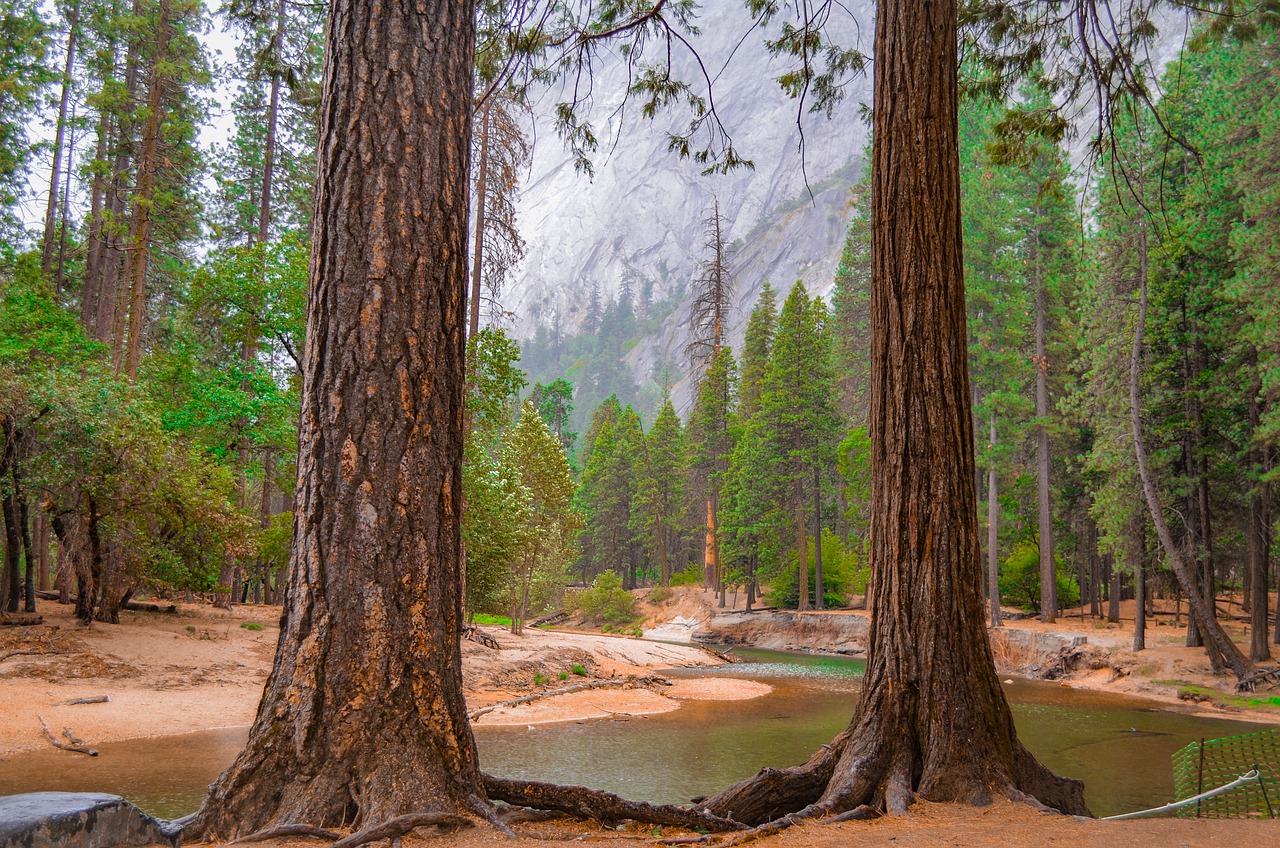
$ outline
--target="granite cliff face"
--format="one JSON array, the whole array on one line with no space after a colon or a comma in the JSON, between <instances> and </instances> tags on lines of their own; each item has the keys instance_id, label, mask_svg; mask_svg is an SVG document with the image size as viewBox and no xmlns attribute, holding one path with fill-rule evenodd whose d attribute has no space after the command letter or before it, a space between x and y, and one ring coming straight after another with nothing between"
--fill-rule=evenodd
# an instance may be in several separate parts
<instances>
[{"instance_id":1,"label":"granite cliff face","mask_svg":"<svg viewBox=\"0 0 1280 848\"><path fill-rule=\"evenodd\" d=\"M628 80L624 59L603 54L588 84L594 98L583 111L601 141L593 179L574 172L573 159L552 128L555 103L568 98L563 90L546 91L535 100L529 130L535 149L518 206L518 224L529 250L503 295L517 338L530 339L540 324L566 336L580 332L594 284L603 298L616 297L626 275L638 286L651 281L653 299L679 301L658 330L641 337L625 355L626 367L639 385L654 380L664 364L675 365L676 377L684 376L689 304L680 294L705 256L705 220L716 197L726 221L738 301L728 327L729 343L738 350L749 312L764 280L770 280L782 300L797 278L828 300L850 216L848 189L861 175L868 134L861 107L871 99L871 76L852 79L832 117L804 113L798 127L798 106L775 82L789 62L771 57L738 0L712 0L699 13L700 35L692 40L714 82L714 103L736 147L756 165L721 176L704 176L699 165L667 151L667 132L683 130L689 116L678 109L649 122L639 116L639 102L623 103ZM1167 10L1156 16L1160 34L1145 59L1160 69L1185 45L1190 20L1186 14ZM849 14L831 25L846 34L840 42L870 52L875 9L870 1L839 4ZM1092 173L1083 161L1095 111L1086 103L1074 113L1080 123L1071 148L1079 182L1087 182ZM698 81L698 67L691 55L676 53L673 62L684 80ZM692 389L682 380L672 390L679 411L687 412Z\"/></svg>"},{"instance_id":2,"label":"granite cliff face","mask_svg":"<svg viewBox=\"0 0 1280 848\"><path fill-rule=\"evenodd\" d=\"M714 80L713 101L735 145L756 167L713 176L703 175L699 165L667 151L667 132L683 129L689 117L677 110L649 122L641 118L637 101L623 105L627 69L620 56L603 56L592 83L594 98L585 111L601 142L593 179L574 173L572 157L554 133L549 117L562 92L548 91L535 101L534 154L518 209L518 223L529 251L504 295L504 305L516 315L515 334L530 338L539 324L573 335L581 328L593 283L605 298L616 297L624 276L651 281L654 301L670 298L688 284L705 255L705 221L716 197L725 216L738 304L729 324L729 343L737 347L763 280L784 293L800 277L812 291L828 296L847 227L849 187L859 178L868 129L859 108L870 92L870 77L854 79L832 117L803 113L803 149L796 105L774 81L788 63L769 56L740 3L720 0L701 10L696 46ZM626 363L638 383L650 379L659 363L683 363L689 303L682 302L658 332L641 339L627 355ZM871 3L850 3L851 9L868 48L874 11ZM696 80L697 65L687 53L674 61L686 80ZM689 392L678 384L674 392L679 407L687 405ZM855 21L844 24L853 33Z\"/></svg>"}]
</instances>

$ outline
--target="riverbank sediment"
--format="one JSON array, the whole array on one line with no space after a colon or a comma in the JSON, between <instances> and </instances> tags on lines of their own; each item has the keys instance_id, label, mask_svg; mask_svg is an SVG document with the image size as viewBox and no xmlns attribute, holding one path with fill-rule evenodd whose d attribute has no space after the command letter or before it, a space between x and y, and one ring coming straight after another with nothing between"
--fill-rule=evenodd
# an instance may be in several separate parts
<instances>
[{"instance_id":1,"label":"riverbank sediment","mask_svg":"<svg viewBox=\"0 0 1280 848\"><path fill-rule=\"evenodd\" d=\"M44 600L38 605L43 625L0 628L0 716L0 755L50 746L39 721L43 719L56 733L67 727L89 747L102 743L251 725L274 656L279 633L279 608L248 605L225 611L203 604L178 604L176 614L123 611L119 625L80 626L70 607ZM500 647L496 650L473 641L462 641L465 693L471 710L584 682L651 676L659 669L719 666L723 660L697 646L665 644L622 636L528 629L519 637L495 626L483 629ZM752 681L709 679L679 681L670 686L622 686L549 697L514 707L493 710L476 721L483 725L520 725L666 712L691 699L732 700L757 697L769 691L768 685ZM77 704L68 702L106 696L106 701Z\"/></svg>"},{"instance_id":2,"label":"riverbank sediment","mask_svg":"<svg viewBox=\"0 0 1280 848\"><path fill-rule=\"evenodd\" d=\"M998 674L1056 681L1063 685L1142 697L1168 704L1192 705L1199 714L1272 724L1280 723L1280 689L1237 695L1233 675L1213 672L1204 649L1185 646L1185 614L1177 618L1171 602L1156 602L1161 614L1149 616L1145 650L1133 652L1135 601L1122 603L1117 623L1081 616L1079 609L1067 610L1052 624L1012 613L1002 626L988 629ZM762 609L747 613L743 597L730 595L724 608L719 608L711 591L684 586L659 595L660 601L643 603L646 638L801 652L865 656L870 629L869 615L863 610L805 611ZM1240 621L1230 617L1223 624L1229 635L1247 650L1247 632Z\"/></svg>"}]
</instances>

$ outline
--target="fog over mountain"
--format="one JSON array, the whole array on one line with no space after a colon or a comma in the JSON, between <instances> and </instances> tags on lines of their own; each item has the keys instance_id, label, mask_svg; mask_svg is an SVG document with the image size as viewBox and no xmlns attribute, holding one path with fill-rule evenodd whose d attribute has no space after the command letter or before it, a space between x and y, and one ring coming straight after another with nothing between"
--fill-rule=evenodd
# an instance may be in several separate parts
<instances>
[{"instance_id":1,"label":"fog over mountain","mask_svg":"<svg viewBox=\"0 0 1280 848\"><path fill-rule=\"evenodd\" d=\"M724 175L702 175L700 165L667 151L667 133L683 130L689 115L677 109L648 122L641 117L637 100L623 105L628 76L620 55L603 56L593 78L593 100L584 111L601 142L593 178L574 173L573 158L555 134L549 117L566 94L551 90L535 100L534 153L518 208L518 223L529 251L503 296L504 306L515 314L514 331L519 338L531 338L539 324L568 335L579 332L594 282L604 298L617 297L624 275L631 274L637 288L649 279L654 301L668 299L688 285L705 253L705 220L718 197L732 251L731 269L737 282L737 306L729 322L729 344L739 346L749 312L765 279L784 293L801 277L811 290L828 296L847 227L849 188L858 178L868 134L860 106L870 95L870 77L853 79L832 117L804 112L802 149L797 105L774 81L790 62L771 58L739 2L718 1L701 10L695 44L714 82L713 95L717 110L737 149L756 165ZM689 309L685 300L656 333L642 337L625 359L638 384L653 378L653 368L670 363L676 376L682 376ZM846 4L856 18L834 24L851 35L859 30L869 50L874 11L872 3ZM677 70L697 86L697 65L687 53L674 57ZM674 393L679 407L688 405L688 389L678 384Z\"/></svg>"}]
</instances>

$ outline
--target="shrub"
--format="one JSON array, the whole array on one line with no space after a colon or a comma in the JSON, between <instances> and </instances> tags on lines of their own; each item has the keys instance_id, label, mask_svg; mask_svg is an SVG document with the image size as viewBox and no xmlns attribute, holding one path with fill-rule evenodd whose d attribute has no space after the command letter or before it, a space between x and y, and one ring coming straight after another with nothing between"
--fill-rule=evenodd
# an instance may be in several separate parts
<instances>
[{"instance_id":1,"label":"shrub","mask_svg":"<svg viewBox=\"0 0 1280 848\"><path fill-rule=\"evenodd\" d=\"M650 591L647 600L653 604L660 604L668 600L672 597L672 590L668 587L657 587Z\"/></svg>"},{"instance_id":2,"label":"shrub","mask_svg":"<svg viewBox=\"0 0 1280 848\"><path fill-rule=\"evenodd\" d=\"M579 592L574 599L577 607L586 618L604 621L609 624L624 624L636 619L635 598L621 586L621 579L617 573L607 570L598 575L593 582L591 588Z\"/></svg>"},{"instance_id":3,"label":"shrub","mask_svg":"<svg viewBox=\"0 0 1280 848\"><path fill-rule=\"evenodd\" d=\"M263 625L255 622L243 622L241 625L242 628L251 631L263 631Z\"/></svg>"},{"instance_id":4,"label":"shrub","mask_svg":"<svg viewBox=\"0 0 1280 848\"><path fill-rule=\"evenodd\" d=\"M675 586L694 585L699 583L701 579L701 566L696 562L692 562L681 571L673 573L671 579L671 586Z\"/></svg>"},{"instance_id":5,"label":"shrub","mask_svg":"<svg viewBox=\"0 0 1280 848\"><path fill-rule=\"evenodd\" d=\"M571 668L573 674L584 677L588 674L586 669L580 664L574 663Z\"/></svg>"},{"instance_id":6,"label":"shrub","mask_svg":"<svg viewBox=\"0 0 1280 848\"><path fill-rule=\"evenodd\" d=\"M999 585L1002 601L1037 613L1041 610L1040 589L1040 553L1038 543L1034 540L1018 544L1003 564L999 579ZM1055 558L1056 581L1059 607L1070 607L1078 603L1079 596L1078 587L1071 571L1061 560Z\"/></svg>"}]
</instances>

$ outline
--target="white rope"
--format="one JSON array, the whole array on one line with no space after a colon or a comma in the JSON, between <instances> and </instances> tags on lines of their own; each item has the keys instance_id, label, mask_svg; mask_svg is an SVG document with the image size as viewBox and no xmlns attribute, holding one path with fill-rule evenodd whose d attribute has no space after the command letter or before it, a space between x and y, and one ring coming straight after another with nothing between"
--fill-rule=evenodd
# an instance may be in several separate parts
<instances>
[{"instance_id":1,"label":"white rope","mask_svg":"<svg viewBox=\"0 0 1280 848\"><path fill-rule=\"evenodd\" d=\"M1246 783L1260 780L1260 772L1255 768L1230 783L1184 800L1170 803L1157 808L1106 817L1100 820L1124 820L1157 815L1175 810L1225 793Z\"/></svg>"}]
</instances>

